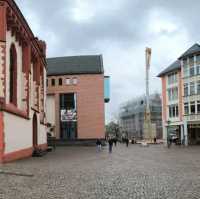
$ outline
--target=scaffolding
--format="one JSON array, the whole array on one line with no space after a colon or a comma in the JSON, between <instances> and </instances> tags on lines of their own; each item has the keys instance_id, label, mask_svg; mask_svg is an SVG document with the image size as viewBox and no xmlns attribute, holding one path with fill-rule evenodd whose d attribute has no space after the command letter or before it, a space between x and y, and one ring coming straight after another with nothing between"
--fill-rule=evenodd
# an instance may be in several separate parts
<instances>
[{"instance_id":1,"label":"scaffolding","mask_svg":"<svg viewBox=\"0 0 200 199\"><path fill-rule=\"evenodd\" d=\"M128 135L129 139L135 138L138 139L143 139L145 135L144 134L144 123L146 107L146 99L145 95L136 98L121 105L120 110L119 117L119 121L120 127L122 132L126 132ZM156 125L156 137L158 138L162 138L162 106L160 94L156 93L151 95L150 96L149 102L150 108L150 114L151 122Z\"/></svg>"}]
</instances>

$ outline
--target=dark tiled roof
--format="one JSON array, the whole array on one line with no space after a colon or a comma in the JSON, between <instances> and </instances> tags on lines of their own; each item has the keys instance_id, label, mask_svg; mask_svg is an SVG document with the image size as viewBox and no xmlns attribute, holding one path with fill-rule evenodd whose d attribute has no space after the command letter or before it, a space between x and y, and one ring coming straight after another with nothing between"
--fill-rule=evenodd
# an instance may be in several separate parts
<instances>
[{"instance_id":1,"label":"dark tiled roof","mask_svg":"<svg viewBox=\"0 0 200 199\"><path fill-rule=\"evenodd\" d=\"M159 74L158 77L161 77L166 74L176 70L181 69L181 64L179 60L177 60L173 63Z\"/></svg>"},{"instance_id":2,"label":"dark tiled roof","mask_svg":"<svg viewBox=\"0 0 200 199\"><path fill-rule=\"evenodd\" d=\"M185 57L196 53L200 53L200 45L197 43L195 44L191 47L184 53L181 55L179 59L180 59Z\"/></svg>"},{"instance_id":3,"label":"dark tiled roof","mask_svg":"<svg viewBox=\"0 0 200 199\"><path fill-rule=\"evenodd\" d=\"M47 58L47 74L48 76L55 75L82 74L104 74L103 63L102 55L88 55L86 56L77 56L61 57L51 58Z\"/></svg>"}]
</instances>

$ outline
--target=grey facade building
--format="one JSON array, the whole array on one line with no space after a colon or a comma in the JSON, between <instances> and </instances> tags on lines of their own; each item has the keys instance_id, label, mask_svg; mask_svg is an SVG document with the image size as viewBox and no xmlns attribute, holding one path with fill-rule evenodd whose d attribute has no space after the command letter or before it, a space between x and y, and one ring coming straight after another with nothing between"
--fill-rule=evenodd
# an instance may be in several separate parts
<instances>
[{"instance_id":1,"label":"grey facade building","mask_svg":"<svg viewBox=\"0 0 200 199\"><path fill-rule=\"evenodd\" d=\"M120 126L122 132L126 132L128 133L128 137L131 138L133 137L139 139L143 139L144 133L143 127L144 125L145 110L146 104L146 100L145 96L141 96L123 104L120 108L119 119ZM150 95L150 107L151 121L156 124L156 137L158 138L162 138L162 106L161 99L160 95L156 93L157 94L154 94Z\"/></svg>"}]
</instances>

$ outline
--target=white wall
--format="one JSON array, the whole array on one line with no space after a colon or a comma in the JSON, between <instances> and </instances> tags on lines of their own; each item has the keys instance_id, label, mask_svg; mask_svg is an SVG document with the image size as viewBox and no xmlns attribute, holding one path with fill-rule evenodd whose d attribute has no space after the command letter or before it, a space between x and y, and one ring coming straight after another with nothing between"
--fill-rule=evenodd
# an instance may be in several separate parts
<instances>
[{"instance_id":1,"label":"white wall","mask_svg":"<svg viewBox=\"0 0 200 199\"><path fill-rule=\"evenodd\" d=\"M39 146L41 144L47 143L47 133L46 126L45 126L41 124L39 125L38 138L38 142Z\"/></svg>"},{"instance_id":2,"label":"white wall","mask_svg":"<svg viewBox=\"0 0 200 199\"><path fill-rule=\"evenodd\" d=\"M26 149L33 146L33 139L32 124L32 120L34 112L32 110L30 114L31 118L30 121L20 117L19 117L9 113L4 112L4 122L5 142L5 153L9 153L20 150L25 149ZM40 124L39 118L39 114L37 114L38 128L38 145L47 143L46 127L45 126Z\"/></svg>"},{"instance_id":3,"label":"white wall","mask_svg":"<svg viewBox=\"0 0 200 199\"><path fill-rule=\"evenodd\" d=\"M55 125L55 96L53 95L47 95L46 100L46 108L47 108L46 110L47 122L52 124Z\"/></svg>"},{"instance_id":4,"label":"white wall","mask_svg":"<svg viewBox=\"0 0 200 199\"><path fill-rule=\"evenodd\" d=\"M5 141L5 153L8 153L31 147L32 147L32 120L26 120L20 117L18 117L12 114L4 112L4 123Z\"/></svg>"}]
</instances>

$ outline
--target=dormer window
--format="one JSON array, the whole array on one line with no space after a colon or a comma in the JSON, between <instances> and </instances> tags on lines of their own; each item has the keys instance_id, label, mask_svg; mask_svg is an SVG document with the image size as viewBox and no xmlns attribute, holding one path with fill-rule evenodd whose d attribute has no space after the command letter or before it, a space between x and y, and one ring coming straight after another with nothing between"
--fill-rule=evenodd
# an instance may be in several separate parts
<instances>
[{"instance_id":1,"label":"dormer window","mask_svg":"<svg viewBox=\"0 0 200 199\"><path fill-rule=\"evenodd\" d=\"M59 84L61 87L62 83L62 78L59 78Z\"/></svg>"},{"instance_id":2,"label":"dormer window","mask_svg":"<svg viewBox=\"0 0 200 199\"><path fill-rule=\"evenodd\" d=\"M55 79L51 79L51 86L55 86Z\"/></svg>"}]
</instances>

